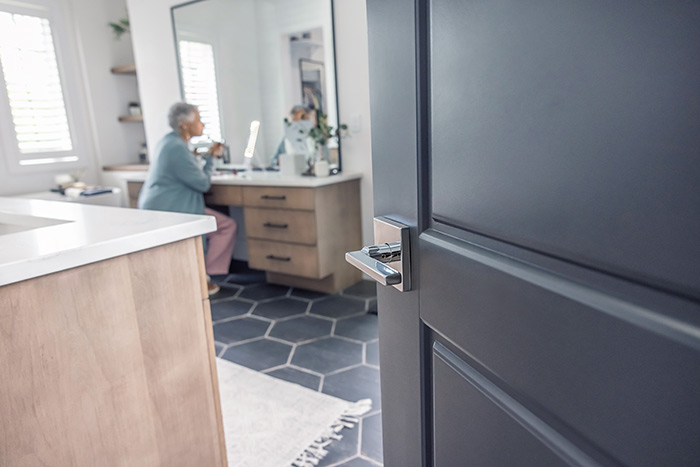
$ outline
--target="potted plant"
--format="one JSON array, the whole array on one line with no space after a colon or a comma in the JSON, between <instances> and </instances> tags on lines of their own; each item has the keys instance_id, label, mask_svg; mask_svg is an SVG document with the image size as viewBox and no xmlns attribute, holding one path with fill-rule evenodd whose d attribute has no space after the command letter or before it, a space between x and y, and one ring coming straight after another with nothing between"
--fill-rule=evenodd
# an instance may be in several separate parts
<instances>
[{"instance_id":1,"label":"potted plant","mask_svg":"<svg viewBox=\"0 0 700 467\"><path fill-rule=\"evenodd\" d=\"M311 157L308 157L307 162L309 166L308 172L310 173L315 163L321 160L330 161L330 151L328 145L328 141L334 138L339 138L348 136L347 128L347 124L340 124L337 129L328 124L327 114L321 113L317 113L317 125L310 129L307 134L310 144L309 152ZM291 122L285 117L285 123L290 126Z\"/></svg>"}]
</instances>

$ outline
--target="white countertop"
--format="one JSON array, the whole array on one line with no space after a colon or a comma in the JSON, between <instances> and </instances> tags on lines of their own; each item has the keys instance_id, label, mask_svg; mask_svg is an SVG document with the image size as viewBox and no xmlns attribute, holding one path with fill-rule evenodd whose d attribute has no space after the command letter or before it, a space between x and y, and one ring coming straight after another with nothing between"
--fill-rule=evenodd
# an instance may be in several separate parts
<instances>
[{"instance_id":1,"label":"white countertop","mask_svg":"<svg viewBox=\"0 0 700 467\"><path fill-rule=\"evenodd\" d=\"M28 199L0 197L0 286L111 258L212 232L217 228L214 217L174 213L88 205L72 203Z\"/></svg>"},{"instance_id":2,"label":"white countertop","mask_svg":"<svg viewBox=\"0 0 700 467\"><path fill-rule=\"evenodd\" d=\"M319 187L361 178L361 173L342 173L325 177L321 177L294 175L283 175L279 172L255 171L250 172L240 172L235 175L231 173L223 172L215 173L212 177L212 185L219 185L267 186L294 187ZM148 172L124 172L124 178L128 181L145 181Z\"/></svg>"}]
</instances>

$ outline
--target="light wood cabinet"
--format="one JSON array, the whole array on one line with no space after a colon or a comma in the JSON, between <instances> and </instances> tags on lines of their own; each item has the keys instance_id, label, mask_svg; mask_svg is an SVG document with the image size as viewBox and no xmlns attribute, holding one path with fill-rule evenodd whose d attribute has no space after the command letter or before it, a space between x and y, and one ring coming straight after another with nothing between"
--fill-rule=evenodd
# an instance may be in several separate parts
<instances>
[{"instance_id":1,"label":"light wood cabinet","mask_svg":"<svg viewBox=\"0 0 700 467\"><path fill-rule=\"evenodd\" d=\"M225 466L226 458L215 364L214 346L200 237L196 237L0 287L0 372L3 376L0 386L0 465L17 467L43 465L117 466Z\"/></svg>"},{"instance_id":2,"label":"light wood cabinet","mask_svg":"<svg viewBox=\"0 0 700 467\"><path fill-rule=\"evenodd\" d=\"M360 184L356 179L314 187L249 186L214 184L205 196L207 204L231 205L244 206L249 266L253 268L267 271L268 282L330 293L334 293L361 280L361 273L344 261L345 252L361 248ZM128 182L130 205L135 208L142 182Z\"/></svg>"}]
</instances>

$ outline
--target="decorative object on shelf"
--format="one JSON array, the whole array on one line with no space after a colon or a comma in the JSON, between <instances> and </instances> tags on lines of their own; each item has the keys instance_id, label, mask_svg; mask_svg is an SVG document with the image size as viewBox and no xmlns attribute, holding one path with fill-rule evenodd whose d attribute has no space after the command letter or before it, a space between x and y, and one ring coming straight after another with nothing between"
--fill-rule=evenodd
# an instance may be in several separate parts
<instances>
[{"instance_id":1,"label":"decorative object on shelf","mask_svg":"<svg viewBox=\"0 0 700 467\"><path fill-rule=\"evenodd\" d=\"M129 115L141 115L141 108L139 103L135 102L130 102L128 107Z\"/></svg>"},{"instance_id":2,"label":"decorative object on shelf","mask_svg":"<svg viewBox=\"0 0 700 467\"><path fill-rule=\"evenodd\" d=\"M136 73L136 68L135 64L129 64L125 65L117 66L111 68L111 73L116 74L122 74L135 75Z\"/></svg>"},{"instance_id":3,"label":"decorative object on shelf","mask_svg":"<svg viewBox=\"0 0 700 467\"><path fill-rule=\"evenodd\" d=\"M130 32L130 23L128 17L120 19L116 22L111 22L107 24L112 28L116 40L119 40L123 34Z\"/></svg>"},{"instance_id":4,"label":"decorative object on shelf","mask_svg":"<svg viewBox=\"0 0 700 467\"><path fill-rule=\"evenodd\" d=\"M147 145L144 141L144 143L142 143L141 148L139 152L139 163L143 164L147 164L148 162L148 154Z\"/></svg>"},{"instance_id":5,"label":"decorative object on shelf","mask_svg":"<svg viewBox=\"0 0 700 467\"><path fill-rule=\"evenodd\" d=\"M143 122L143 116L141 115L126 115L124 116L120 116L119 119L120 122L130 123L135 122Z\"/></svg>"}]
</instances>

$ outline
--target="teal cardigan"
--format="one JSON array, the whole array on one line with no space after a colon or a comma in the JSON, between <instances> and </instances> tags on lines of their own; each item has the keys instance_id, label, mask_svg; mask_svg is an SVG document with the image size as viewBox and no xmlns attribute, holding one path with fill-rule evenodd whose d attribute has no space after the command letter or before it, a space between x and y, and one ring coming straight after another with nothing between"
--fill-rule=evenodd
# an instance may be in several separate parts
<instances>
[{"instance_id":1,"label":"teal cardigan","mask_svg":"<svg viewBox=\"0 0 700 467\"><path fill-rule=\"evenodd\" d=\"M205 205L203 195L210 188L213 169L212 159L210 155L205 156L205 166L201 168L185 142L177 133L171 132L161 139L156 147L154 159L151 163L147 177L139 196L138 205L140 209L160 210L194 214L205 214Z\"/></svg>"}]
</instances>

